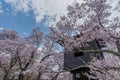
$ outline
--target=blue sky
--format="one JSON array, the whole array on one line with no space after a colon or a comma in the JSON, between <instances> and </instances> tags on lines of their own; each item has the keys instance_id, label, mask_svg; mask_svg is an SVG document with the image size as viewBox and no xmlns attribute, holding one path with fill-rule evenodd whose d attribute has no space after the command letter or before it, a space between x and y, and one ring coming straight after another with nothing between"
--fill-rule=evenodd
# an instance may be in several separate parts
<instances>
[{"instance_id":1,"label":"blue sky","mask_svg":"<svg viewBox=\"0 0 120 80\"><path fill-rule=\"evenodd\" d=\"M61 5L63 2L62 2L58 0L53 2L52 0L44 0L46 1L42 0L41 1L39 0L0 0L0 29L6 29L13 30L17 31L20 36L25 36L29 35L33 28L38 27L39 27L42 32L47 33L48 33L49 29L48 31L48 26L50 26L49 22L53 23L55 19L53 19L57 13L60 14L65 11L66 10L64 10L67 5L69 0L66 0L67 2L63 1L66 3L62 9L61 7L60 9L60 7L64 5ZM47 1L47 2L49 1L50 5L49 3L48 6L46 6L43 4ZM58 7L56 7L54 8L53 4L56 4ZM61 4L59 6L58 5L58 4ZM59 10L61 9L61 11ZM54 10L51 10L52 9ZM50 17L47 17L48 16Z\"/></svg>"},{"instance_id":2,"label":"blue sky","mask_svg":"<svg viewBox=\"0 0 120 80\"><path fill-rule=\"evenodd\" d=\"M18 35L25 36L29 35L33 28L35 27L39 27L43 33L44 32L47 33L48 31L48 27L47 29L48 26L44 24L46 20L44 17L41 21L42 22L36 23L36 21L33 13L31 10L30 12L26 14L22 12L17 12L15 13L12 8L11 5L6 3L2 0L0 0L2 3L2 8L3 12L0 13L0 28L6 28L4 29L14 30L18 32L20 34Z\"/></svg>"},{"instance_id":3,"label":"blue sky","mask_svg":"<svg viewBox=\"0 0 120 80\"><path fill-rule=\"evenodd\" d=\"M16 30L19 34L21 36L25 36L29 35L32 30L34 27L38 27L40 28L42 32L47 33L48 33L49 29L48 31L48 26L52 25L50 24L55 24L55 22L59 20L59 17L65 14L66 14L67 10L66 11L67 6L73 4L77 2L81 3L83 1L81 0L54 0L56 1L50 0L0 0L0 29L4 28L7 29L12 30ZM113 1L111 5L113 6L113 9L115 9L117 4L119 0L110 0ZM119 14L116 12L114 12L112 18L114 15L115 14ZM55 20L54 18L55 16Z\"/></svg>"}]
</instances>

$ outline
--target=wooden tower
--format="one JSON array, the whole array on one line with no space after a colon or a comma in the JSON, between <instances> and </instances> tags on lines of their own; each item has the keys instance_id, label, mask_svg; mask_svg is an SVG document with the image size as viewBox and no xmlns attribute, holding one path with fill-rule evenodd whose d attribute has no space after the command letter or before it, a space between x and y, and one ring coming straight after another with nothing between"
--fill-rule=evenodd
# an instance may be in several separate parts
<instances>
[{"instance_id":1,"label":"wooden tower","mask_svg":"<svg viewBox=\"0 0 120 80\"><path fill-rule=\"evenodd\" d=\"M88 77L84 75L82 74L86 72L89 73L90 70L87 64L89 62L94 58L92 57L95 57L99 59L103 59L104 58L102 53L100 52L94 52L94 50L99 50L104 47L105 47L105 43L101 40L94 40L90 42L88 42L89 46L84 46L80 48L73 49L73 51L65 51L64 58L64 70L66 70L72 73L73 75L73 80L97 80L95 79L88 79ZM91 52L88 51L91 50ZM84 52L87 51L89 52Z\"/></svg>"}]
</instances>

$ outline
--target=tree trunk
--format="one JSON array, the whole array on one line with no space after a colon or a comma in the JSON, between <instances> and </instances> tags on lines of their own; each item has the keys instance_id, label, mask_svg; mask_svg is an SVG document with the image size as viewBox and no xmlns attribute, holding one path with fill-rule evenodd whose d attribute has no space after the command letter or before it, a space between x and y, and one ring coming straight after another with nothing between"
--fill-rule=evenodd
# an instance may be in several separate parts
<instances>
[{"instance_id":1,"label":"tree trunk","mask_svg":"<svg viewBox=\"0 0 120 80\"><path fill-rule=\"evenodd\" d=\"M57 80L57 78L59 74L58 72L52 79L53 80Z\"/></svg>"},{"instance_id":2,"label":"tree trunk","mask_svg":"<svg viewBox=\"0 0 120 80\"><path fill-rule=\"evenodd\" d=\"M7 79L8 73L5 73L3 80L9 80Z\"/></svg>"},{"instance_id":3,"label":"tree trunk","mask_svg":"<svg viewBox=\"0 0 120 80\"><path fill-rule=\"evenodd\" d=\"M38 75L37 80L40 80L41 76L41 72L39 72Z\"/></svg>"},{"instance_id":4,"label":"tree trunk","mask_svg":"<svg viewBox=\"0 0 120 80\"><path fill-rule=\"evenodd\" d=\"M20 75L19 73L19 77L18 80L24 80L24 76L22 72Z\"/></svg>"},{"instance_id":5,"label":"tree trunk","mask_svg":"<svg viewBox=\"0 0 120 80\"><path fill-rule=\"evenodd\" d=\"M120 40L118 39L116 40L116 44L118 51L119 53L120 51Z\"/></svg>"}]
</instances>

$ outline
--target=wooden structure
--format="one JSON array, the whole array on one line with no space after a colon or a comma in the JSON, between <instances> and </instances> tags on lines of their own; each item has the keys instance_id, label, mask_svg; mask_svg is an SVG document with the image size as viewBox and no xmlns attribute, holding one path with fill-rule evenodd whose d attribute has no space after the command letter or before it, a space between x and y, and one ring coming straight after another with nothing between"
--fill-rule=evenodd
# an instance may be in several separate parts
<instances>
[{"instance_id":1,"label":"wooden structure","mask_svg":"<svg viewBox=\"0 0 120 80\"><path fill-rule=\"evenodd\" d=\"M99 50L106 45L104 43L102 40L94 40L88 43L89 45L90 46L85 46L81 48L77 48L72 51L65 51L64 58L64 70L70 71L73 75L73 80L96 80L94 79L88 79L88 77L84 75L81 74L85 72L89 73L90 69L88 67L87 63L91 61L93 58L94 57L98 57L96 58L101 59L103 58L103 54L100 52L94 52L94 50ZM84 52L86 51L90 51L88 50L93 50L90 52ZM102 41L102 46L101 44Z\"/></svg>"}]
</instances>

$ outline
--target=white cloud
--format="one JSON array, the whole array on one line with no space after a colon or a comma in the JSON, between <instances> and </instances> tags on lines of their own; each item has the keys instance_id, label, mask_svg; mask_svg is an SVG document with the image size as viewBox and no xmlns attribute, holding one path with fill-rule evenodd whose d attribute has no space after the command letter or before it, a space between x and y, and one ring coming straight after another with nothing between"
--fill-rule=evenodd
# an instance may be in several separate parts
<instances>
[{"instance_id":1,"label":"white cloud","mask_svg":"<svg viewBox=\"0 0 120 80\"><path fill-rule=\"evenodd\" d=\"M3 10L0 10L0 13L3 13Z\"/></svg>"},{"instance_id":2,"label":"white cloud","mask_svg":"<svg viewBox=\"0 0 120 80\"><path fill-rule=\"evenodd\" d=\"M35 16L36 22L40 22L44 17L46 15L51 16L55 16L55 14L57 19L62 15L66 13L66 9L68 5L72 4L76 1L77 2L82 2L82 0L5 0L5 2L11 4L11 5L15 12L20 12L18 11L22 12L27 13L32 10L33 11Z\"/></svg>"},{"instance_id":3,"label":"white cloud","mask_svg":"<svg viewBox=\"0 0 120 80\"><path fill-rule=\"evenodd\" d=\"M108 0L108 4L109 2L112 7L113 10L119 2L119 0Z\"/></svg>"},{"instance_id":4,"label":"white cloud","mask_svg":"<svg viewBox=\"0 0 120 80\"><path fill-rule=\"evenodd\" d=\"M119 6L118 2L119 4L119 0L109 0L110 6L112 6L111 13L112 13L109 19L112 19L118 16L119 18L120 16L120 14L119 16L120 12L119 13L117 7Z\"/></svg>"},{"instance_id":5,"label":"white cloud","mask_svg":"<svg viewBox=\"0 0 120 80\"><path fill-rule=\"evenodd\" d=\"M82 0L5 0L5 2L11 4L11 5L14 10L14 12L18 12L29 13L29 11L33 11L35 16L36 22L40 22L44 17L46 15L52 17L54 17L58 20L60 16L64 15L67 11L66 9L68 5L69 5L73 4L77 2L81 3L84 1ZM112 7L112 9L114 9L118 3L119 0L108 0ZM114 17L116 16L114 15L119 13L116 11L114 11L112 15L112 17ZM53 23L55 22L50 19L47 23L49 22Z\"/></svg>"},{"instance_id":6,"label":"white cloud","mask_svg":"<svg viewBox=\"0 0 120 80\"><path fill-rule=\"evenodd\" d=\"M4 30L4 28L0 27L0 30Z\"/></svg>"},{"instance_id":7,"label":"white cloud","mask_svg":"<svg viewBox=\"0 0 120 80\"><path fill-rule=\"evenodd\" d=\"M3 13L4 12L2 8L2 2L0 2L0 13Z\"/></svg>"},{"instance_id":8,"label":"white cloud","mask_svg":"<svg viewBox=\"0 0 120 80\"><path fill-rule=\"evenodd\" d=\"M5 0L6 3L10 3L11 5L11 6L15 12L19 12L19 11L27 13L29 10L30 12L30 0Z\"/></svg>"},{"instance_id":9,"label":"white cloud","mask_svg":"<svg viewBox=\"0 0 120 80\"><path fill-rule=\"evenodd\" d=\"M24 32L23 33L24 35L28 35L28 33Z\"/></svg>"}]
</instances>

